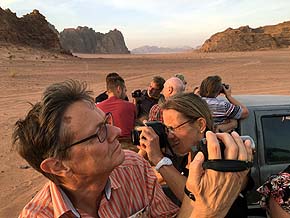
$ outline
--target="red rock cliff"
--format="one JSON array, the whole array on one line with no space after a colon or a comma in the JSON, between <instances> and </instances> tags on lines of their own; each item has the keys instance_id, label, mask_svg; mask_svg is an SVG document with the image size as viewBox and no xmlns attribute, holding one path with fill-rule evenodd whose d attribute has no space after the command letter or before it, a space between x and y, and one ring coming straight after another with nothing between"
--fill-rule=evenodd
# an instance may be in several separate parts
<instances>
[{"instance_id":1,"label":"red rock cliff","mask_svg":"<svg viewBox=\"0 0 290 218\"><path fill-rule=\"evenodd\" d=\"M241 51L247 51L263 49L271 49L284 48L290 46L290 21L282 23L275 25L271 25L257 28L253 29L248 26L244 26L237 29L228 28L228 29L222 32L215 34L205 41L200 50L204 52L218 52Z\"/></svg>"}]
</instances>

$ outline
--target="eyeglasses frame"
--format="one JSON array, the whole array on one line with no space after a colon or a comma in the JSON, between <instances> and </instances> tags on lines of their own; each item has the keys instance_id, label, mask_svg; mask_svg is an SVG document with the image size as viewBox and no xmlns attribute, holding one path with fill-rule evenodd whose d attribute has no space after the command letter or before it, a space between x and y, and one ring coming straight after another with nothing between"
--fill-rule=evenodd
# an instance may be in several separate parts
<instances>
[{"instance_id":1,"label":"eyeglasses frame","mask_svg":"<svg viewBox=\"0 0 290 218\"><path fill-rule=\"evenodd\" d=\"M174 133L176 129L177 129L183 126L188 123L193 122L197 120L197 118L195 119L190 119L182 123L175 127L167 127L166 125L166 129L168 130L168 132Z\"/></svg>"},{"instance_id":2,"label":"eyeglasses frame","mask_svg":"<svg viewBox=\"0 0 290 218\"><path fill-rule=\"evenodd\" d=\"M66 147L65 146L65 150L71 148L71 147L76 145L79 144L83 143L87 141L97 137L100 143L102 143L106 140L107 136L107 122L110 117L113 119L112 114L111 112L107 112L105 116L104 120L101 124L100 122L99 128L96 133L95 133L92 135L78 141L73 143ZM99 132L102 128L101 129L102 125L104 125L105 129L105 136L103 140L100 140L99 136Z\"/></svg>"}]
</instances>

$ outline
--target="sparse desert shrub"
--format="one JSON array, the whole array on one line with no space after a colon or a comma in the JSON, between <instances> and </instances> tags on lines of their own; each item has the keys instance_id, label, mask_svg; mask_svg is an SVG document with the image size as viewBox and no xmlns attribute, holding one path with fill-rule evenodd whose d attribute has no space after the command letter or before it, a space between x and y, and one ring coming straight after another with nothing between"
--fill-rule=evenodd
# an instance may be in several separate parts
<instances>
[{"instance_id":1,"label":"sparse desert shrub","mask_svg":"<svg viewBox=\"0 0 290 218\"><path fill-rule=\"evenodd\" d=\"M18 73L14 70L10 70L9 72L9 76L12 78L15 78L17 74Z\"/></svg>"},{"instance_id":2,"label":"sparse desert shrub","mask_svg":"<svg viewBox=\"0 0 290 218\"><path fill-rule=\"evenodd\" d=\"M14 59L15 57L15 55L9 55L8 58L10 60Z\"/></svg>"}]
</instances>

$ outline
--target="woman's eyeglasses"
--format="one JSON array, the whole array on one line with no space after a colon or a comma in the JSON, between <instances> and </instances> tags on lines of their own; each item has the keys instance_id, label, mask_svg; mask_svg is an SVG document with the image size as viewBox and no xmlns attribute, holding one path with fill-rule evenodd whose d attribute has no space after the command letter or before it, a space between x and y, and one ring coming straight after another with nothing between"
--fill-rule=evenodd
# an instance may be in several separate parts
<instances>
[{"instance_id":1,"label":"woman's eyeglasses","mask_svg":"<svg viewBox=\"0 0 290 218\"><path fill-rule=\"evenodd\" d=\"M197 119L192 119L188 120L175 127L167 127L166 125L166 129L167 133L171 132L169 133L174 133L176 129L177 129L181 127L190 122L193 122Z\"/></svg>"},{"instance_id":2,"label":"woman's eyeglasses","mask_svg":"<svg viewBox=\"0 0 290 218\"><path fill-rule=\"evenodd\" d=\"M92 135L78 141L69 145L70 146L65 147L65 149L67 149L75 145L83 143L94 138L98 138L99 142L102 143L104 142L107 137L107 124L109 125L113 125L113 118L111 113L109 112L107 113L106 114L104 120L99 126L99 127L95 134Z\"/></svg>"}]
</instances>

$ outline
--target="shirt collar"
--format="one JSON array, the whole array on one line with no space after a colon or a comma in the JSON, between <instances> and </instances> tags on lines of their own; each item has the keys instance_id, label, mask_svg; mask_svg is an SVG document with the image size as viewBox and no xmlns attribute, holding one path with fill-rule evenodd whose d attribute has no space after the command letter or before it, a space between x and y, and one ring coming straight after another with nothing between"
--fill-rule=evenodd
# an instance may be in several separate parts
<instances>
[{"instance_id":1,"label":"shirt collar","mask_svg":"<svg viewBox=\"0 0 290 218\"><path fill-rule=\"evenodd\" d=\"M110 96L112 97L108 97L108 99L112 100L121 99L116 96Z\"/></svg>"},{"instance_id":2,"label":"shirt collar","mask_svg":"<svg viewBox=\"0 0 290 218\"><path fill-rule=\"evenodd\" d=\"M50 182L50 186L52 202L53 206L54 213L54 217L60 217L65 214L67 213L71 213L75 216L73 217L79 218L81 217L79 213L77 211L68 197L59 185L54 184L56 183Z\"/></svg>"},{"instance_id":3,"label":"shirt collar","mask_svg":"<svg viewBox=\"0 0 290 218\"><path fill-rule=\"evenodd\" d=\"M79 218L81 217L69 198L59 185L54 184L56 183L50 182L50 186L52 199L52 202L54 210L55 217L61 217L63 214L72 212L71 213L75 216L73 217ZM112 172L106 184L104 192L105 194L106 199L109 201L111 197L112 191L121 187L121 185L116 177L113 172Z\"/></svg>"},{"instance_id":4,"label":"shirt collar","mask_svg":"<svg viewBox=\"0 0 290 218\"><path fill-rule=\"evenodd\" d=\"M112 190L113 189L117 189L121 187L120 182L119 184L118 180L114 174L115 173L112 173L109 178L105 187L105 195L107 200L109 201L111 196Z\"/></svg>"},{"instance_id":5,"label":"shirt collar","mask_svg":"<svg viewBox=\"0 0 290 218\"><path fill-rule=\"evenodd\" d=\"M63 197L64 201L65 202L67 206L77 218L80 218L81 217L77 210L75 208L70 200L63 190L60 188L60 191Z\"/></svg>"}]
</instances>

